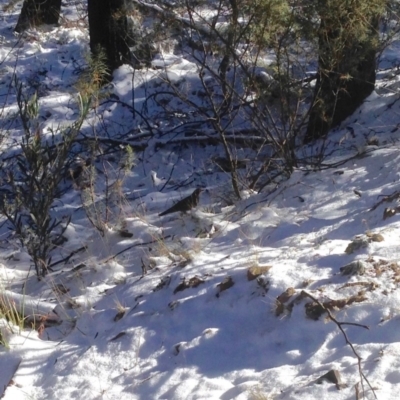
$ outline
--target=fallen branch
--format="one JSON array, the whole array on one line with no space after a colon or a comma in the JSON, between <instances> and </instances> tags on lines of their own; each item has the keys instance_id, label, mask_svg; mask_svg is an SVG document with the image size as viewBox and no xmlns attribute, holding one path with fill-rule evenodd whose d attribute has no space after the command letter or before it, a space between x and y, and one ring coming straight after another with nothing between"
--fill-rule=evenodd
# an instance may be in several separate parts
<instances>
[{"instance_id":1,"label":"fallen branch","mask_svg":"<svg viewBox=\"0 0 400 400\"><path fill-rule=\"evenodd\" d=\"M111 256L104 260L104 262L107 262L114 259L118 256L127 251L135 247L144 246L151 244L157 243L161 240L162 241L172 236L170 235L168 235L148 242L140 243L136 243L126 248Z\"/></svg>"},{"instance_id":2,"label":"fallen branch","mask_svg":"<svg viewBox=\"0 0 400 400\"><path fill-rule=\"evenodd\" d=\"M87 249L86 245L78 249L71 252L68 256L53 263L48 266L48 270L49 268L50 270L55 266L59 264L64 262L65 263L69 261L71 257L72 257L76 254Z\"/></svg>"},{"instance_id":3,"label":"fallen branch","mask_svg":"<svg viewBox=\"0 0 400 400\"><path fill-rule=\"evenodd\" d=\"M375 210L378 206L385 202L391 202L399 198L400 197L400 193L399 191L395 191L395 192L389 195L381 195L377 197L383 197L382 200L381 200L373 206L370 210L371 211Z\"/></svg>"},{"instance_id":4,"label":"fallen branch","mask_svg":"<svg viewBox=\"0 0 400 400\"><path fill-rule=\"evenodd\" d=\"M320 307L326 311L330 320L331 320L336 324L343 335L347 344L349 345L353 353L357 359L360 378L363 396L365 396L365 391L363 383L364 379L374 395L375 399L377 399L377 397L374 389L365 375L362 370L361 363L362 358L357 352L354 346L350 341L346 333L343 328L343 325L351 325L361 327L369 330L368 326L355 323L340 322L335 318L330 309L324 306L325 305L309 293L303 290L299 296L308 297Z\"/></svg>"}]
</instances>

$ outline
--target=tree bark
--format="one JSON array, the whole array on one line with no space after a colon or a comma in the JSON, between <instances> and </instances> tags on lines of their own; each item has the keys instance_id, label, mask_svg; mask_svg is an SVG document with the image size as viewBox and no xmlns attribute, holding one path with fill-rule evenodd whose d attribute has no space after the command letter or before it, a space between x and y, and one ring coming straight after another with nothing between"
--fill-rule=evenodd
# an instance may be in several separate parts
<instances>
[{"instance_id":1,"label":"tree bark","mask_svg":"<svg viewBox=\"0 0 400 400\"><path fill-rule=\"evenodd\" d=\"M374 89L376 77L376 55L379 37L379 17L373 17L370 21L368 32L359 40L355 36L351 42L346 42L340 47L333 48L332 42L336 47L339 40L340 30L335 28L331 21L322 18L318 35L319 41L319 55L318 74L313 103L311 110L305 138L306 143L311 142L319 138L326 136L330 129L337 126L357 109Z\"/></svg>"},{"instance_id":2,"label":"tree bark","mask_svg":"<svg viewBox=\"0 0 400 400\"><path fill-rule=\"evenodd\" d=\"M113 71L120 66L127 63L131 63L131 53L128 44L128 26L126 13L127 7L127 0L88 0L88 11L89 23L90 45L91 51L94 56L98 56L102 52L104 55L106 64L109 71L109 80Z\"/></svg>"},{"instance_id":3,"label":"tree bark","mask_svg":"<svg viewBox=\"0 0 400 400\"><path fill-rule=\"evenodd\" d=\"M27 29L31 27L36 27L43 24L58 24L59 17L61 8L61 0L25 0L15 29L16 33L20 33Z\"/></svg>"}]
</instances>

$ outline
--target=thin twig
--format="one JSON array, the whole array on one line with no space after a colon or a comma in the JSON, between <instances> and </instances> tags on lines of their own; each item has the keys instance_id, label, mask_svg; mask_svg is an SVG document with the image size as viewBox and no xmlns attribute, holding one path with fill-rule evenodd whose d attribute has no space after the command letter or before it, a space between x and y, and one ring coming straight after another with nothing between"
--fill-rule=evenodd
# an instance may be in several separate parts
<instances>
[{"instance_id":1,"label":"thin twig","mask_svg":"<svg viewBox=\"0 0 400 400\"><path fill-rule=\"evenodd\" d=\"M73 251L66 257L55 262L50 264L48 267L50 269L59 264L64 263L62 262L67 263L70 259L72 257L76 254L87 249L86 245L78 249Z\"/></svg>"}]
</instances>

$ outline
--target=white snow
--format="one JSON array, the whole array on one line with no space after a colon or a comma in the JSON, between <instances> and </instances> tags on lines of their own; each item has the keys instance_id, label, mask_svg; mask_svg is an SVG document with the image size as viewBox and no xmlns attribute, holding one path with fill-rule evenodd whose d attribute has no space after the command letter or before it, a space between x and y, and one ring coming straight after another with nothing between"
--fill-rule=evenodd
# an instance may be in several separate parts
<instances>
[{"instance_id":1,"label":"white snow","mask_svg":"<svg viewBox=\"0 0 400 400\"><path fill-rule=\"evenodd\" d=\"M329 136L330 146L337 151L324 161L338 166L314 172L296 169L288 180L269 193L244 192L242 201L233 201L229 173L207 173L216 150L211 146L157 148L175 137L149 138L144 124L138 127L129 108L109 103L104 106L103 128L117 139L135 125L134 135L149 144L145 151L135 153L135 167L127 173L122 189L126 197L118 217L133 237L120 236L118 223L107 227L102 236L89 222L81 206L79 191L72 186L56 205L57 212L73 216L65 235L68 240L59 250L59 260L79 248L83 249L38 282L25 249L20 248L1 219L0 254L0 297L37 316L38 330L20 329L4 319L0 319L0 337L7 346L0 346L0 392L5 400L32 399L124 399L221 400L266 399L348 400L356 398L356 386L361 380L366 399L398 400L400 391L400 241L400 214L384 219L385 207L398 207L397 201L383 202L382 198L400 190L400 164L398 81L396 74L389 75L387 69L399 61L399 46L395 41L383 54L376 89L360 109ZM15 92L11 85L14 64L18 78L25 82L42 67L46 76L38 82L44 90L40 97L41 113L50 115L41 122L43 129L66 125L77 116L73 88L76 70L84 65L84 55L88 50L88 37L78 22L75 27L62 27L19 39L11 33L19 12L0 12L4 25L0 30L2 37L0 86L2 106L1 125L11 135L1 143L4 151L21 136L21 127L12 121L16 111ZM151 64L154 69L134 71L126 65L115 72L110 92L127 105L148 113L154 126L168 126L156 104L145 99L167 81L188 91L195 91L196 64L178 55L159 54ZM323 303L359 297L331 310L336 321L350 323L341 326L360 358L361 370L369 382L361 378L357 358L338 326L324 313L315 321L305 311L312 298L299 296L304 291ZM198 207L185 215L173 214L160 218L158 214L194 190L198 184L205 187ZM358 259L364 262L365 274L342 275L341 268ZM318 379L331 370L338 370L345 387L338 389L334 383ZM271 268L257 279L248 280L248 269L255 266ZM348 245L357 238L365 244L347 255ZM291 287L294 294L281 305L276 299ZM84 127L89 134L96 119L93 115ZM371 241L371 234L382 234L384 241ZM376 147L366 141L374 136L380 141ZM72 4L64 13L76 15ZM355 137L350 136L348 126L354 130ZM230 277L234 286L224 285Z\"/></svg>"}]
</instances>

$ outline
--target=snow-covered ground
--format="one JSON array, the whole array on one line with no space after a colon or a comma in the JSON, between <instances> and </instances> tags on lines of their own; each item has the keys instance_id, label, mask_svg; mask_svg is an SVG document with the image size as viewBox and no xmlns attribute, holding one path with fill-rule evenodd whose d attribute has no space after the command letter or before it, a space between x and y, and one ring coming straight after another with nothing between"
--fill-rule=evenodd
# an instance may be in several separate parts
<instances>
[{"instance_id":1,"label":"snow-covered ground","mask_svg":"<svg viewBox=\"0 0 400 400\"><path fill-rule=\"evenodd\" d=\"M164 399L179 400L210 399L343 400L361 398L398 399L400 394L400 217L397 209L400 196L400 164L398 80L399 46L395 41L382 55L376 90L358 111L331 134L329 145L336 150L324 163L337 166L316 172L297 170L275 190L259 194L243 190L243 200L231 203L230 176L215 168L211 158L217 155L214 146L158 146L164 139L141 136L139 128L133 133L147 141L146 150L135 153L136 163L123 182L124 201L121 210L125 236L113 225L101 236L88 220L82 207L79 190L72 185L56 205L56 212L73 216L58 256L68 261L56 265L46 277L38 282L26 251L17 246L5 224L1 224L0 261L0 296L13 304L24 304L27 315L32 309L44 316L37 330L19 330L2 320L0 328L5 347L0 346L0 392L6 400L27 399ZM22 133L16 119L15 91L11 85L14 73L39 93L42 132L77 119L74 85L88 49L88 34L79 21L45 31L30 31L19 38L11 34L20 10L17 5L12 12L1 12L0 55L1 127L9 133L2 146L7 150ZM111 97L137 107L160 83L160 55L152 65L158 68L133 72L129 66L122 66L114 75ZM108 135L118 138L137 122L128 107L112 102L102 108L101 123ZM159 218L158 214L199 186L204 187L198 207L186 214L170 214ZM186 76L189 82L196 66L179 56L165 55L170 80ZM75 4L64 10L64 16L76 17L78 8ZM84 129L90 130L90 120Z\"/></svg>"}]
</instances>

